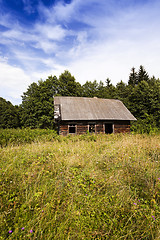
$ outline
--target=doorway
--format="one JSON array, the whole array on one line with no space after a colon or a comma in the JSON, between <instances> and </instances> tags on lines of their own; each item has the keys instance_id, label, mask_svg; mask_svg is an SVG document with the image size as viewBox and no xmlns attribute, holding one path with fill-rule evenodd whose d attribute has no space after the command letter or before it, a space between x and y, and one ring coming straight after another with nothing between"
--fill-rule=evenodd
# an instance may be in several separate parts
<instances>
[{"instance_id":1,"label":"doorway","mask_svg":"<svg viewBox=\"0 0 160 240\"><path fill-rule=\"evenodd\" d=\"M113 133L113 124L111 123L105 123L105 134L109 134Z\"/></svg>"}]
</instances>

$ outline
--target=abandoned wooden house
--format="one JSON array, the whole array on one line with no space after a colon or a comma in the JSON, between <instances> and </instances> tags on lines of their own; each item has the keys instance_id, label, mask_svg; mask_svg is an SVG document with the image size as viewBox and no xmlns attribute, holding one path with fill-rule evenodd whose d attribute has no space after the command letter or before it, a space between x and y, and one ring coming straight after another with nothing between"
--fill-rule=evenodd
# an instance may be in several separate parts
<instances>
[{"instance_id":1,"label":"abandoned wooden house","mask_svg":"<svg viewBox=\"0 0 160 240\"><path fill-rule=\"evenodd\" d=\"M81 97L67 97L56 96L54 99L54 117L56 122L58 126L58 134L65 136L69 134L84 134L88 132L93 133L104 133L108 134L113 133L126 133L130 132L130 122L136 120L136 119L124 105L120 100L110 99L93 98Z\"/></svg>"}]
</instances>

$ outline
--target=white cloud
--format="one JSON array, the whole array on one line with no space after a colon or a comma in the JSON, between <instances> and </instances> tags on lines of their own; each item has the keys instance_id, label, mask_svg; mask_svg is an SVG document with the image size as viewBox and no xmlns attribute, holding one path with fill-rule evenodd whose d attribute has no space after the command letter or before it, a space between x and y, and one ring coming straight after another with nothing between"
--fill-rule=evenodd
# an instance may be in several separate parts
<instances>
[{"instance_id":1,"label":"white cloud","mask_svg":"<svg viewBox=\"0 0 160 240\"><path fill-rule=\"evenodd\" d=\"M0 92L0 96L8 100L12 101L12 103L19 104L20 102L20 97L23 92L24 91L25 91L27 87L31 82L31 80L29 76L27 76L23 70L17 67L10 66L10 65L5 62L0 62L1 75L0 80L0 87L1 85Z\"/></svg>"},{"instance_id":2,"label":"white cloud","mask_svg":"<svg viewBox=\"0 0 160 240\"><path fill-rule=\"evenodd\" d=\"M64 4L64 2L62 1L58 2L57 0L57 4L52 7L49 9L45 7L42 3L41 1L39 5L38 7L39 13L39 14L44 17L46 22L51 23L55 23L57 21L67 21L73 19L73 16L76 15L76 8L79 6L80 0L75 0L68 4Z\"/></svg>"},{"instance_id":3,"label":"white cloud","mask_svg":"<svg viewBox=\"0 0 160 240\"><path fill-rule=\"evenodd\" d=\"M88 48L85 48L86 50L85 56L83 56L83 50L79 49L77 57L71 63L68 68L75 76L78 81L84 84L86 80L92 81L96 79L96 80L100 80L105 81L109 77L114 85L121 80L127 82L129 77L130 69L134 66L138 70L139 66L143 65L149 73L150 76L154 75L158 78L160 74L158 65L160 60L160 46L159 48L151 42L144 44L142 49L142 44L126 39L127 40L122 40L104 43L99 43L96 47L92 46L88 46Z\"/></svg>"},{"instance_id":4,"label":"white cloud","mask_svg":"<svg viewBox=\"0 0 160 240\"><path fill-rule=\"evenodd\" d=\"M7 60L1 59L0 67L3 71L0 77L1 91L1 95L5 91L8 96L16 97L21 95L23 91L26 91L27 87L31 82L39 80L41 78L46 79L50 74L58 76L67 68L79 82L83 83L87 80L92 80L96 79L105 81L108 76L114 84L122 80L127 82L130 70L134 65L137 69L142 63L150 75L160 76L159 66L160 56L160 49L159 42L160 34L158 30L160 22L159 12L160 2L155 0L144 3L138 3L138 7L131 1L119 1L127 4L122 8L117 1L109 0L88 0L84 1L78 0L74 0L69 4L64 4L63 1L57 1L57 4L50 8L45 7L42 3L39 6L39 11L40 17L32 27L27 26L24 29L18 21L13 21L14 17L8 14L4 19L1 14L0 22L11 29L1 34L0 43L4 44L7 48L6 56L9 63L14 60L14 64L22 67L15 67L8 64ZM28 0L23 0L26 7L29 3ZM77 28L77 21L79 25Z\"/></svg>"},{"instance_id":5,"label":"white cloud","mask_svg":"<svg viewBox=\"0 0 160 240\"><path fill-rule=\"evenodd\" d=\"M35 26L35 31L39 33L38 34L42 36L47 39L54 40L61 40L65 37L66 33L66 32L60 25L56 25L44 24L40 23Z\"/></svg>"},{"instance_id":6,"label":"white cloud","mask_svg":"<svg viewBox=\"0 0 160 240\"><path fill-rule=\"evenodd\" d=\"M57 64L51 59L44 60L44 64L48 65L48 70L44 71L43 69L39 69L39 71L25 72L19 67L15 67L8 64L6 59L0 58L0 67L1 71L0 82L0 96L13 103L14 104L20 104L21 102L21 95L25 92L26 92L28 87L31 83L36 82L41 79L45 80L48 76L53 75L54 77L54 75L58 76L64 71L65 67Z\"/></svg>"},{"instance_id":7,"label":"white cloud","mask_svg":"<svg viewBox=\"0 0 160 240\"><path fill-rule=\"evenodd\" d=\"M76 16L78 12L77 11L79 7L79 5L84 1L77 0L72 1L70 4L64 4L63 2L59 2L56 6L53 7L52 11L56 12L55 13L55 17L57 20L64 21L62 20L67 21L68 21L72 19Z\"/></svg>"},{"instance_id":8,"label":"white cloud","mask_svg":"<svg viewBox=\"0 0 160 240\"><path fill-rule=\"evenodd\" d=\"M33 45L36 49L37 48L41 49L46 53L54 53L57 49L57 45L55 43L51 42L46 39L46 40L39 41L37 44Z\"/></svg>"}]
</instances>

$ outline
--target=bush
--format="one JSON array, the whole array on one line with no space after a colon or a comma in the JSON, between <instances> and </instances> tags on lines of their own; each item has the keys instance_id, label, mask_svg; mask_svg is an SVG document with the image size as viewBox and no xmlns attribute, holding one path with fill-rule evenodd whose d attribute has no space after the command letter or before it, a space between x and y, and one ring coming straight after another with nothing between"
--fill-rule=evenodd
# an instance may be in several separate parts
<instances>
[{"instance_id":1,"label":"bush","mask_svg":"<svg viewBox=\"0 0 160 240\"><path fill-rule=\"evenodd\" d=\"M146 114L146 118L144 119L138 119L138 121L132 123L131 127L131 131L142 134L145 133L150 134L155 133L159 133L160 131L160 129L156 126L156 122L154 121L153 117Z\"/></svg>"}]
</instances>

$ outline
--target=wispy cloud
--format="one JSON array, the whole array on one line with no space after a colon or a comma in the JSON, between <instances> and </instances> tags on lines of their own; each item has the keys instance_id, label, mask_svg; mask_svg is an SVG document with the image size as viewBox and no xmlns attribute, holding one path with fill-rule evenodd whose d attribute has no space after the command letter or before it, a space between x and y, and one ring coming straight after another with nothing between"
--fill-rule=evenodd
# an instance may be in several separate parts
<instances>
[{"instance_id":1,"label":"wispy cloud","mask_svg":"<svg viewBox=\"0 0 160 240\"><path fill-rule=\"evenodd\" d=\"M45 6L41 0L36 7L33 2L28 0L23 0L23 9L27 16L31 16L36 13L37 18L27 24L26 20L21 22L20 19L23 18L22 12L19 19L10 11L6 12L4 7L3 0L0 3L1 8L0 13L0 25L4 27L0 29L0 43L2 47L0 50L0 66L3 72L0 78L1 90L1 96L20 96L25 89L26 85L41 78L45 78L49 75L61 74L66 68L74 75L79 82L83 83L87 80L105 80L108 76L115 85L119 80L127 81L131 66L139 67L140 64L144 65L151 75L154 74L159 78L160 72L158 64L160 60L160 51L159 40L160 34L158 30L160 22L159 12L160 4L159 0L130 0L132 1L122 0L118 1L114 0L88 0L84 1L78 0L72 0L69 5L63 1L57 1L50 7ZM3 80L5 77L5 84Z\"/></svg>"}]
</instances>

